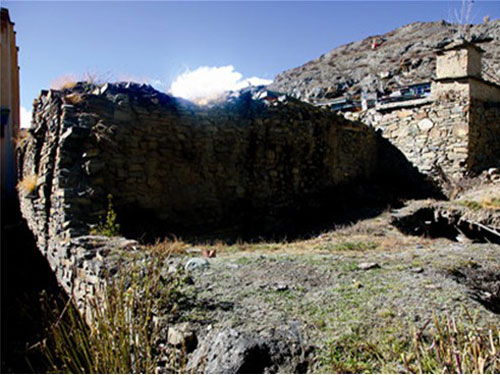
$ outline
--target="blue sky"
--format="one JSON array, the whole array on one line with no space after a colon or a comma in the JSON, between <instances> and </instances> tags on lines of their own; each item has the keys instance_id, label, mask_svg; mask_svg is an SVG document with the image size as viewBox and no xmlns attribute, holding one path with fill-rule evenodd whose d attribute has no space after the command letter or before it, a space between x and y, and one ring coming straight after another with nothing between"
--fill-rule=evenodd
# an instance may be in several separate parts
<instances>
[{"instance_id":1,"label":"blue sky","mask_svg":"<svg viewBox=\"0 0 500 375\"><path fill-rule=\"evenodd\" d=\"M384 33L411 22L441 20L455 21L454 10L460 8L460 1L395 1L263 2L188 2L154 1L150 2L112 1L107 2L87 1L46 2L42 1L2 1L2 6L8 8L16 29L20 63L21 105L29 112L33 100L41 89L48 88L60 81L62 76L79 77L87 71L112 80L136 80L149 82L166 91L179 75L203 67L220 75L225 72L240 83L247 78L270 80L283 70L300 65L340 45L372 35ZM475 1L472 10L472 23L479 23L487 14L492 19L500 18L500 1Z\"/></svg>"}]
</instances>

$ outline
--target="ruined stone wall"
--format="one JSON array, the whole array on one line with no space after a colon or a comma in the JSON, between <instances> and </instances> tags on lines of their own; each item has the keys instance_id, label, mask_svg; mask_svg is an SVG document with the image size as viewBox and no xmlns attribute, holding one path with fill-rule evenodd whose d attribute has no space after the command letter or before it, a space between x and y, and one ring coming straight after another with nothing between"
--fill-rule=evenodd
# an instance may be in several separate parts
<instances>
[{"instance_id":1,"label":"ruined stone wall","mask_svg":"<svg viewBox=\"0 0 500 375\"><path fill-rule=\"evenodd\" d=\"M297 210L312 202L319 204L339 187L362 183L373 179L377 169L378 146L376 132L362 124L348 121L329 112L285 97L268 97L265 92L247 92L230 98L219 105L201 108L160 93L147 86L118 84L101 87L78 85L72 90L43 92L35 101L33 111L34 126L26 143L19 152L20 172L22 180L35 178L34 187L20 192L22 212L62 286L82 305L85 295L94 293L99 282L103 280L103 270L111 258L112 249L134 249L138 243L117 238L112 241L98 236L88 236L92 224L98 223L106 212L108 194L112 194L115 210L123 212L146 210L153 216L173 225L195 226L215 224L245 218L246 214L272 213L287 209Z\"/></svg>"},{"instance_id":2,"label":"ruined stone wall","mask_svg":"<svg viewBox=\"0 0 500 375\"><path fill-rule=\"evenodd\" d=\"M470 94L471 100L470 104L469 141L469 154L467 163L471 170L478 172L487 168L500 166L500 86L481 80L471 79L470 84Z\"/></svg>"},{"instance_id":3,"label":"ruined stone wall","mask_svg":"<svg viewBox=\"0 0 500 375\"><path fill-rule=\"evenodd\" d=\"M425 101L421 104L415 104L407 107L393 108L379 111L372 109L362 113L354 114L354 117L380 130L383 136L388 139L423 173L434 175L438 173L437 168L441 168L449 177L457 179L466 171L465 167L468 151L469 121L468 100L460 95L451 100L444 98L429 102Z\"/></svg>"},{"instance_id":4,"label":"ruined stone wall","mask_svg":"<svg viewBox=\"0 0 500 375\"><path fill-rule=\"evenodd\" d=\"M157 105L152 102L142 106L137 105L135 94L105 87L101 96L89 98L83 110L88 118L98 112L97 124L93 126L102 133L102 139L87 146L84 167L90 185L114 196L117 208L128 206L150 210L157 217L171 223L191 226L217 222L224 218L231 219L246 211L272 211L298 204L308 195L321 193L327 189L360 179L368 179L375 169L375 161L371 156L375 153L376 143L374 134L359 124L351 124L324 111L296 102L282 103L253 100L249 97L241 97L212 108L177 105L173 102ZM114 106L120 109L112 112L105 109ZM154 100L143 94L141 100Z\"/></svg>"},{"instance_id":5,"label":"ruined stone wall","mask_svg":"<svg viewBox=\"0 0 500 375\"><path fill-rule=\"evenodd\" d=\"M435 177L442 176L443 172L451 183L458 181L464 174L471 171L477 173L487 168L500 166L500 87L471 77L462 82L454 81L438 82L433 85L432 97L428 99L410 101L373 109L363 112L346 114L347 118L362 121L381 131L384 137L388 139L422 172Z\"/></svg>"}]
</instances>

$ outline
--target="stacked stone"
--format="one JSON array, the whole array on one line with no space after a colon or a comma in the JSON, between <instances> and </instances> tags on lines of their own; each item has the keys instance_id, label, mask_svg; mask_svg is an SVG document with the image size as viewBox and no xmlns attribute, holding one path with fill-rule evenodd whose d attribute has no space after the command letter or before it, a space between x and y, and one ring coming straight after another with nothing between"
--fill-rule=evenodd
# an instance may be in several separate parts
<instances>
[{"instance_id":1,"label":"stacked stone","mask_svg":"<svg viewBox=\"0 0 500 375\"><path fill-rule=\"evenodd\" d=\"M20 155L21 178L37 178L36 186L33 191L27 193L27 199L21 199L21 209L24 216L28 221L30 228L34 233L41 234L37 238L39 247L47 257L48 228L48 224L51 213L51 193L54 174L54 162L60 123L60 98L57 92L51 91L43 91L39 98L34 102L34 114L35 126L30 131L32 136Z\"/></svg>"},{"instance_id":2,"label":"stacked stone","mask_svg":"<svg viewBox=\"0 0 500 375\"><path fill-rule=\"evenodd\" d=\"M216 105L204 107L198 107L157 92L146 86L117 84L107 85L85 99L80 116L98 114L98 122L92 129L94 141L86 152L90 155L85 168L91 188L104 193L92 200L105 205L107 194L111 194L118 209L129 206L152 210L156 216L174 224L195 225L214 223L231 216L243 206L253 209L271 211L296 204L304 194L317 194L329 188L368 178L375 168L376 139L374 133L360 124L352 124L324 110L278 95L250 91L239 93ZM260 95L264 99L254 99Z\"/></svg>"},{"instance_id":3,"label":"stacked stone","mask_svg":"<svg viewBox=\"0 0 500 375\"><path fill-rule=\"evenodd\" d=\"M113 268L115 260L109 255L112 250L125 251L137 250L137 243L118 238L111 239L88 235L91 226L101 221L106 212L109 193L117 210L130 208L150 210L155 217L170 223L191 226L221 223L225 220L238 219L255 212L278 213L283 209L296 209L313 202L317 205L337 187L370 180L377 167L377 139L374 131L359 123L350 122L327 111L262 89L247 90L229 95L223 102L203 107L160 93L149 86L128 83L108 84L101 87L80 83L70 90L43 91L34 104L34 123L29 140L19 153L21 177L39 176L35 190L21 197L22 212L63 288L74 297L83 310L87 296L96 294L104 281L104 270Z\"/></svg>"},{"instance_id":4,"label":"stacked stone","mask_svg":"<svg viewBox=\"0 0 500 375\"><path fill-rule=\"evenodd\" d=\"M473 99L471 100L470 113L471 124L470 131L471 135L469 145L470 149L468 163L476 173L488 168L500 167L500 102L488 101Z\"/></svg>"},{"instance_id":5,"label":"stacked stone","mask_svg":"<svg viewBox=\"0 0 500 375\"><path fill-rule=\"evenodd\" d=\"M364 112L346 115L350 118L359 120L368 124L381 131L384 137L388 139L423 173L433 176L438 174L437 169L441 169L450 180L459 180L467 170L467 160L469 152L469 99L461 97L451 99L447 98L438 99L430 102L426 100L415 104L397 108L380 110L372 109Z\"/></svg>"}]
</instances>

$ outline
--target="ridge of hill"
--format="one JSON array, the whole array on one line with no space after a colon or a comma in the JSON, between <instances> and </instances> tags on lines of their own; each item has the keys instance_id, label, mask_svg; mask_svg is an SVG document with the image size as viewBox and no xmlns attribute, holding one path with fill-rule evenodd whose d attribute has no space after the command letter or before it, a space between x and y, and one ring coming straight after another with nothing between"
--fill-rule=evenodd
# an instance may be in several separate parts
<instances>
[{"instance_id":1,"label":"ridge of hill","mask_svg":"<svg viewBox=\"0 0 500 375\"><path fill-rule=\"evenodd\" d=\"M448 23L444 21L434 22L415 22L381 35L370 36L362 40L340 46L298 67L287 70L277 75L269 88L289 94L299 99L320 103L341 96L356 96L364 92L386 94L400 87L429 80L434 77L435 65L435 51L445 46L459 36L461 25ZM500 72L500 19L470 26L467 39L475 43L485 51L483 55L483 77L489 80L498 80L498 72ZM371 48L374 40L380 45L375 48Z\"/></svg>"}]
</instances>

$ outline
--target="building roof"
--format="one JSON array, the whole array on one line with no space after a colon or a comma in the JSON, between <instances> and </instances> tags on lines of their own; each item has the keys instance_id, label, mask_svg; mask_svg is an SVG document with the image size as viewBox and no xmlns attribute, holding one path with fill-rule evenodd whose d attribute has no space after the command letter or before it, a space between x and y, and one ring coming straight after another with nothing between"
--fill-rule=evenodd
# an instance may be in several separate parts
<instances>
[{"instance_id":1,"label":"building roof","mask_svg":"<svg viewBox=\"0 0 500 375\"><path fill-rule=\"evenodd\" d=\"M468 49L474 49L481 53L485 52L484 50L475 44L468 41L464 39L458 39L448 44L441 49L436 53L441 54L447 51L453 50Z\"/></svg>"}]
</instances>

